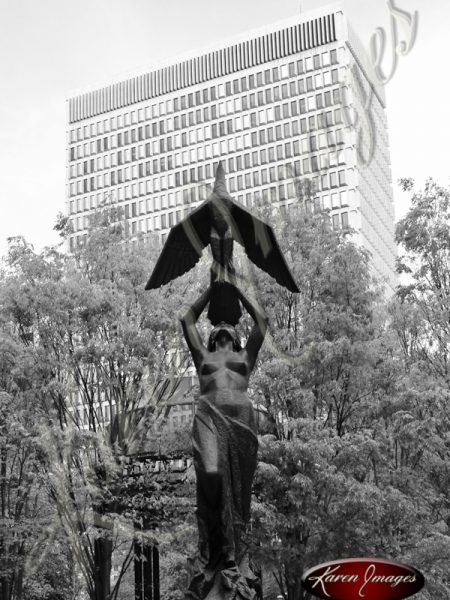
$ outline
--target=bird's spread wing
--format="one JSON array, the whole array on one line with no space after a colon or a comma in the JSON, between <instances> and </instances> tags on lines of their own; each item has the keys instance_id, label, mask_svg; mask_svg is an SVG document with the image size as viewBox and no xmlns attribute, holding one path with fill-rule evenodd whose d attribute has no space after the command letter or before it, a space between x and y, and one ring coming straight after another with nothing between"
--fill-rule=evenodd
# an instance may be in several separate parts
<instances>
[{"instance_id":1,"label":"bird's spread wing","mask_svg":"<svg viewBox=\"0 0 450 600\"><path fill-rule=\"evenodd\" d=\"M251 261L257 266L269 274L281 285L285 287L292 292L300 292L294 280L276 239L273 229L268 225L232 201L230 223L233 232L233 236L244 248L246 253Z\"/></svg>"},{"instance_id":2,"label":"bird's spread wing","mask_svg":"<svg viewBox=\"0 0 450 600\"><path fill-rule=\"evenodd\" d=\"M152 274L145 288L146 290L158 288L190 270L199 260L205 247L209 243L211 226L210 217L210 210L207 202L205 202L179 223L171 229L164 246L155 266Z\"/></svg>"}]
</instances>

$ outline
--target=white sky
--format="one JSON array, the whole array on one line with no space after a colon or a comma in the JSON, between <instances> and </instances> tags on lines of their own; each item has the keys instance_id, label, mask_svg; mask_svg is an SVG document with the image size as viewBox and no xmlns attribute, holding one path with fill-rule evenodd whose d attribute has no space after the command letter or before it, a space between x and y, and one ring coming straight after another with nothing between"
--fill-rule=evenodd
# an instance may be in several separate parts
<instances>
[{"instance_id":1,"label":"white sky","mask_svg":"<svg viewBox=\"0 0 450 600\"><path fill-rule=\"evenodd\" d=\"M147 71L152 64L187 51L206 46L239 33L271 23L328 3L321 0L166 0L0 0L0 182L1 186L0 255L5 253L7 236L23 235L38 249L59 239L52 230L57 212L65 210L65 158L66 98ZM450 22L450 2L446 0L395 0L395 6L411 13L418 10L419 20L417 39L410 53L399 59L397 70L386 88L396 215L401 218L408 206L408 198L398 190L397 178L411 175L421 186L427 176L433 176L446 186L449 182L448 153L449 126L448 105L450 94L447 39ZM387 51L390 52L390 14L387 0L341 0L353 25L366 48L375 29L382 26L387 32Z\"/></svg>"}]
</instances>

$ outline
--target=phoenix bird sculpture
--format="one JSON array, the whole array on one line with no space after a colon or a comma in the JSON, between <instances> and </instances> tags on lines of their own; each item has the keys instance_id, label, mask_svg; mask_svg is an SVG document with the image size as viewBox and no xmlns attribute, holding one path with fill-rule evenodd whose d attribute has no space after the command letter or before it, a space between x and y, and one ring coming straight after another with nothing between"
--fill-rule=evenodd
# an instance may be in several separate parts
<instances>
[{"instance_id":1,"label":"phoenix bird sculpture","mask_svg":"<svg viewBox=\"0 0 450 600\"><path fill-rule=\"evenodd\" d=\"M235 241L242 245L249 259L257 266L265 271L280 284L292 292L300 292L280 249L273 230L270 226L235 202L227 191L223 166L219 161L215 176L215 181L212 194L196 209L171 229L145 290L158 288L192 269L199 260L205 247L210 246L213 260L211 271L212 296L208 317L213 325L223 321L233 325L237 324L241 315L241 310L234 286L235 274L233 263L233 246Z\"/></svg>"}]
</instances>

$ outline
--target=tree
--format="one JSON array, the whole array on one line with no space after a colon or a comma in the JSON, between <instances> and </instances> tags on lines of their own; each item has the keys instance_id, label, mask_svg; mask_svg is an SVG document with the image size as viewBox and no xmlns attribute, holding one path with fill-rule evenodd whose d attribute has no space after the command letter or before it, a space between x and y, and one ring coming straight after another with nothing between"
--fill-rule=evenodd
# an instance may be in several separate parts
<instances>
[{"instance_id":1,"label":"tree","mask_svg":"<svg viewBox=\"0 0 450 600\"><path fill-rule=\"evenodd\" d=\"M404 425L402 436L397 436L399 459L409 465L414 461L415 470L420 472L423 479L423 487L430 499L429 517L430 527L423 536L422 543L410 551L411 561L422 565L425 573L430 572L430 594L437 598L447 598L450 591L448 572L450 530L449 498L450 492L449 416L450 382L449 362L450 356L450 192L429 178L423 190L415 190L413 179L404 179L399 181L403 190L411 193L411 207L406 215L397 225L396 239L402 249L397 268L404 278L390 309L392 326L397 336L404 370L401 392Z\"/></svg>"},{"instance_id":2,"label":"tree","mask_svg":"<svg viewBox=\"0 0 450 600\"><path fill-rule=\"evenodd\" d=\"M417 315L416 328L420 328L420 335L416 335L412 356L427 365L437 377L448 384L450 380L450 315L450 191L441 187L432 180L427 180L424 191L414 192L411 200L412 206L406 216L397 224L396 239L405 251L399 260L399 271L408 275L411 283L400 285L399 296ZM403 179L400 183L404 190L413 191L413 180ZM404 351L409 352L405 346Z\"/></svg>"},{"instance_id":3,"label":"tree","mask_svg":"<svg viewBox=\"0 0 450 600\"><path fill-rule=\"evenodd\" d=\"M40 481L38 432L35 426L37 412L32 405L29 386L26 376L27 370L27 354L14 338L2 321L0 331L0 581L2 598L6 600L21 600L26 582L25 563L31 558L33 546L46 524L46 520L42 513L45 506L39 490Z\"/></svg>"},{"instance_id":4,"label":"tree","mask_svg":"<svg viewBox=\"0 0 450 600\"><path fill-rule=\"evenodd\" d=\"M283 596L289 600L302 599L301 575L307 567L336 557L381 555L400 558L418 543L430 523L423 523L423 515L429 513L431 498L425 500L420 486L425 483L422 473L415 470L412 452L408 458L408 471L393 462L396 439L407 434L408 425L402 412L399 383L403 368L396 352L396 342L388 326L383 299L371 275L368 254L353 244L348 231L333 231L328 214L300 207L291 208L283 232L279 237L282 241L301 291L297 298L278 289L266 278L260 277L261 297L270 316L271 337L253 385L255 394L265 406L272 423L272 434L262 438L252 534L255 553L273 572Z\"/></svg>"},{"instance_id":5,"label":"tree","mask_svg":"<svg viewBox=\"0 0 450 600\"><path fill-rule=\"evenodd\" d=\"M1 301L4 317L22 336L20 340L32 357L30 372L35 402L40 406L46 442L42 450L48 492L55 506L74 558L84 577L90 597L97 600L116 597L124 574L132 560L132 521L125 523L119 513L129 505L129 498L122 484L123 460L143 448L163 404L175 390L185 367L183 356L174 351L177 320L173 318L181 303L181 295L169 287L160 292L144 293L144 285L155 258L155 245L141 240L132 245L120 220L120 214L113 208L104 208L96 217L85 245L71 257L54 247L38 255L21 239L12 240L7 261L7 275L1 289ZM115 545L128 543L115 584L111 588L111 570ZM185 277L177 289L188 295L189 280Z\"/></svg>"}]
</instances>

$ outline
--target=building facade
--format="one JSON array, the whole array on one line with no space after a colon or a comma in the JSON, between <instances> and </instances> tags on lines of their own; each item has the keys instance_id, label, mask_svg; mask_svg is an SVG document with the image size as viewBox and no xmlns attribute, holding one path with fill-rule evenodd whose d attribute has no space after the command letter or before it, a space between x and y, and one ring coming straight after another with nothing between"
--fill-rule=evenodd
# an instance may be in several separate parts
<instances>
[{"instance_id":1,"label":"building facade","mask_svg":"<svg viewBox=\"0 0 450 600\"><path fill-rule=\"evenodd\" d=\"M248 207L262 197L278 205L288 205L297 201L296 182L307 178L312 184L314 204L330 210L334 228L352 227L359 243L371 252L374 270L391 288L395 286L394 218L384 93L373 76L366 56L340 7L333 5L316 12L308 12L184 58L122 82L72 98L68 102L67 172L67 210L73 230L70 240L70 251L83 243L90 215L105 203L118 203L132 234L157 232L164 240L170 228L208 196L217 161L222 159L227 175L228 189L237 201Z\"/></svg>"}]
</instances>

